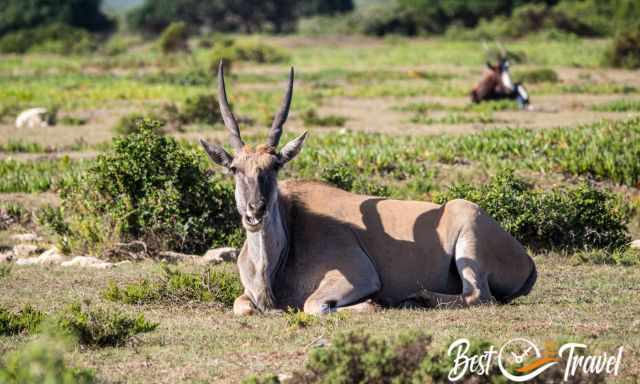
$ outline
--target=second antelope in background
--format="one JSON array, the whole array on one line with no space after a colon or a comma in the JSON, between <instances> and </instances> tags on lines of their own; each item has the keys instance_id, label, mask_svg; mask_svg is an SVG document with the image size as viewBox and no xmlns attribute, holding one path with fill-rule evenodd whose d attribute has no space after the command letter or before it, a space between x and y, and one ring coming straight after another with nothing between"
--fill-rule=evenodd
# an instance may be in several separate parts
<instances>
[{"instance_id":1,"label":"second antelope in background","mask_svg":"<svg viewBox=\"0 0 640 384\"><path fill-rule=\"evenodd\" d=\"M496 65L487 60L487 69L480 80L476 85L471 92L471 100L475 103L490 100L511 99L516 101L521 109L529 107L529 97L528 93L522 84L513 82L509 69L510 66L507 54L503 47L500 44L500 49L497 58ZM488 54L488 49L485 43L485 50Z\"/></svg>"},{"instance_id":2,"label":"second antelope in background","mask_svg":"<svg viewBox=\"0 0 640 384\"><path fill-rule=\"evenodd\" d=\"M236 203L247 238L238 258L238 269L245 292L234 301L234 313L244 315L276 309L299 308L308 313L319 314L340 310L370 311L380 306L422 305L427 306L450 305L468 306L496 301L507 302L530 291L536 280L536 266L521 244L475 204L464 200L454 200L442 205L418 201L402 201L354 194L319 182L295 181L277 182L278 172L300 152L307 136L306 132L278 149L279 143L291 104L294 72L292 68L284 101L274 120L265 144L253 147L244 143L236 120L227 101L222 64L219 69L219 104L235 155L231 155L220 146L200 141L212 161L234 174Z\"/></svg>"}]
</instances>

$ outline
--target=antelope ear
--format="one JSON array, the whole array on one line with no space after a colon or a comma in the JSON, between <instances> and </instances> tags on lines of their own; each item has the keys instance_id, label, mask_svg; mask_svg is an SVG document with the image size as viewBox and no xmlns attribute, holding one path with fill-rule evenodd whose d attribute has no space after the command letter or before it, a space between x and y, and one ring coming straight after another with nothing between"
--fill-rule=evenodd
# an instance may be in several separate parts
<instances>
[{"instance_id":1,"label":"antelope ear","mask_svg":"<svg viewBox=\"0 0 640 384\"><path fill-rule=\"evenodd\" d=\"M231 155L226 152L223 148L218 145L212 144L207 143L205 140L201 139L200 142L205 151L213 162L226 168L230 167L233 159Z\"/></svg>"},{"instance_id":2,"label":"antelope ear","mask_svg":"<svg viewBox=\"0 0 640 384\"><path fill-rule=\"evenodd\" d=\"M304 133L295 139L286 144L282 149L279 154L279 162L281 166L294 158L301 150L307 136L308 132L304 132Z\"/></svg>"}]
</instances>

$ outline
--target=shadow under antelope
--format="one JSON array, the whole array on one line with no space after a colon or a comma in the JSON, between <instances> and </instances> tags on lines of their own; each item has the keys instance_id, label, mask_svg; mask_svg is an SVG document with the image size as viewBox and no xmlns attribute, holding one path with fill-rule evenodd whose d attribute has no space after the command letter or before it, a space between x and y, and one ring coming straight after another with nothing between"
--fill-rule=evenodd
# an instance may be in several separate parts
<instances>
[{"instance_id":1,"label":"shadow under antelope","mask_svg":"<svg viewBox=\"0 0 640 384\"><path fill-rule=\"evenodd\" d=\"M521 244L505 231L477 205L464 200L454 200L442 205L417 201L401 201L354 194L319 182L295 181L277 182L278 171L300 152L307 137L307 131L277 150L292 99L294 71L292 67L284 101L272 124L266 144L253 147L243 142L237 122L227 102L223 69L220 65L218 77L219 104L235 155L231 155L220 146L200 141L213 162L228 169L235 177L235 200L247 238L238 258L238 269L245 292L234 301L234 314L243 315L293 307L315 315L344 310L370 311L380 307L413 306L466 306L496 301L505 303L530 291L536 280L536 266Z\"/></svg>"}]
</instances>

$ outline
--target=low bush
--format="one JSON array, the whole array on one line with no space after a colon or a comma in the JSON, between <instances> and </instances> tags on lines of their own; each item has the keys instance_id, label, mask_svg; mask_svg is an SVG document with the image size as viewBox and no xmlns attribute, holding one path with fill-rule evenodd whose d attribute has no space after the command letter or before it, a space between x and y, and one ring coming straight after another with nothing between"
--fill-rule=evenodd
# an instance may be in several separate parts
<instances>
[{"instance_id":1,"label":"low bush","mask_svg":"<svg viewBox=\"0 0 640 384\"><path fill-rule=\"evenodd\" d=\"M97 382L95 378L95 373L91 370L68 367L64 360L64 348L50 340L39 339L24 346L15 351L7 352L0 363L0 382L6 384L34 384L38 383L57 384L89 384Z\"/></svg>"},{"instance_id":2,"label":"low bush","mask_svg":"<svg viewBox=\"0 0 640 384\"><path fill-rule=\"evenodd\" d=\"M62 190L63 203L71 230L71 238L76 249L100 252L111 248L114 244L140 240L146 243L149 252L154 253L160 250L171 250L190 253L202 253L214 245L238 245L243 235L239 225L240 221L235 206L233 185L218 175L210 177L206 169L207 164L203 154L198 149L180 145L175 139L153 132L158 123L144 121L140 126L141 131L127 136L115 138L109 151L98 156L95 164L75 183Z\"/></svg>"},{"instance_id":3,"label":"low bush","mask_svg":"<svg viewBox=\"0 0 640 384\"><path fill-rule=\"evenodd\" d=\"M436 194L434 201L438 203L444 203L453 199L464 199L477 203L505 229L524 244L536 248L556 248L569 250L592 249L602 249L615 250L626 246L629 240L627 227L631 214L631 208L618 197L610 193L597 190L587 185L572 188L556 189L549 191L537 191L522 180L515 177L512 172L507 171L499 174L486 184L476 187L466 184L455 184L447 191Z\"/></svg>"},{"instance_id":4,"label":"low bush","mask_svg":"<svg viewBox=\"0 0 640 384\"><path fill-rule=\"evenodd\" d=\"M234 62L252 62L261 64L268 63L279 63L288 61L290 58L288 54L281 49L267 44L260 40L254 39L250 39L234 40L226 38L222 38L214 42L209 58L209 67L211 72L216 73L221 60L225 66L225 70L229 72Z\"/></svg>"},{"instance_id":5,"label":"low bush","mask_svg":"<svg viewBox=\"0 0 640 384\"><path fill-rule=\"evenodd\" d=\"M0 53L15 53L22 54L28 52L41 52L61 54L77 54L88 53L94 51L97 45L93 36L85 30L80 29L61 24L54 24L31 29L26 29L6 34L0 38Z\"/></svg>"},{"instance_id":6,"label":"low bush","mask_svg":"<svg viewBox=\"0 0 640 384\"><path fill-rule=\"evenodd\" d=\"M302 311L291 308L289 308L286 313L286 319L287 323L290 328L305 328L310 326L318 322L318 317L315 316Z\"/></svg>"},{"instance_id":7,"label":"low bush","mask_svg":"<svg viewBox=\"0 0 640 384\"><path fill-rule=\"evenodd\" d=\"M353 332L338 334L328 347L313 349L309 354L304 368L293 372L292 377L285 381L290 384L353 383L445 383L451 382L448 378L450 370L454 367L454 359L443 350L434 348L431 337L423 333L406 333L392 339L371 337L368 333ZM463 377L457 381L464 384L495 383L507 382L498 367L497 359L490 359L491 363L482 374L469 369ZM562 361L529 381L535 384L542 384L562 381L564 376L564 368L568 362ZM574 382L586 384L605 383L605 374L594 375L578 370L572 378ZM480 340L472 340L465 356L486 356L485 352L490 351L491 343ZM269 375L264 377L251 377L244 380L243 384L266 384L281 383L277 376ZM530 363L529 359L521 365Z\"/></svg>"},{"instance_id":8,"label":"low bush","mask_svg":"<svg viewBox=\"0 0 640 384\"><path fill-rule=\"evenodd\" d=\"M389 189L384 185L372 181L370 176L364 173L359 172L357 169L351 168L349 164L343 163L339 163L322 168L320 175L320 179L337 187L344 190L362 194L385 197L390 195Z\"/></svg>"},{"instance_id":9,"label":"low bush","mask_svg":"<svg viewBox=\"0 0 640 384\"><path fill-rule=\"evenodd\" d=\"M304 111L302 115L302 119L305 126L309 127L316 126L323 127L327 126L334 127L342 127L346 123L347 119L346 117L335 115L319 116L315 109L309 109Z\"/></svg>"},{"instance_id":10,"label":"low bush","mask_svg":"<svg viewBox=\"0 0 640 384\"><path fill-rule=\"evenodd\" d=\"M164 126L167 123L156 115L151 116L138 113L131 113L121 117L113 128L114 133L121 135L127 135L139 133L143 129L150 129L157 133L161 133ZM149 120L153 120L157 122L156 124L151 124Z\"/></svg>"},{"instance_id":11,"label":"low bush","mask_svg":"<svg viewBox=\"0 0 640 384\"><path fill-rule=\"evenodd\" d=\"M553 69L545 68L535 69L524 71L518 71L513 74L514 81L523 83L528 84L533 84L546 82L549 83L556 83L560 81L558 74Z\"/></svg>"},{"instance_id":12,"label":"low bush","mask_svg":"<svg viewBox=\"0 0 640 384\"><path fill-rule=\"evenodd\" d=\"M101 309L83 309L80 304L72 304L65 308L66 309L57 315L56 323L58 328L64 333L72 336L76 338L80 344L88 346L101 347L122 345L133 336L142 333L150 332L156 329L159 323L148 322L142 314L135 317L130 317L119 311L108 311Z\"/></svg>"},{"instance_id":13,"label":"low bush","mask_svg":"<svg viewBox=\"0 0 640 384\"><path fill-rule=\"evenodd\" d=\"M631 69L636 69L640 68L640 24L637 24L636 26L620 32L617 35L606 52L605 51L604 62L608 66Z\"/></svg>"},{"instance_id":14,"label":"low bush","mask_svg":"<svg viewBox=\"0 0 640 384\"><path fill-rule=\"evenodd\" d=\"M163 274L156 282L145 279L119 288L115 283L111 283L101 295L107 300L129 304L141 304L160 303L169 304L198 302L202 303L211 302L220 304L225 307L231 307L234 301L242 292L242 286L237 273L219 268L209 268L199 273L189 273L163 266Z\"/></svg>"},{"instance_id":15,"label":"low bush","mask_svg":"<svg viewBox=\"0 0 640 384\"><path fill-rule=\"evenodd\" d=\"M188 38L189 36L186 23L182 22L173 22L168 26L167 26L159 38L158 43L161 50L164 54L174 53L180 51L188 51Z\"/></svg>"},{"instance_id":16,"label":"low bush","mask_svg":"<svg viewBox=\"0 0 640 384\"><path fill-rule=\"evenodd\" d=\"M607 264L627 266L631 266L640 265L640 250L629 248L619 248L610 252L600 249L595 249L580 251L571 256L573 260L580 264L588 263L589 264Z\"/></svg>"},{"instance_id":17,"label":"low bush","mask_svg":"<svg viewBox=\"0 0 640 384\"><path fill-rule=\"evenodd\" d=\"M41 324L45 317L44 313L40 312L29 305L27 305L17 312L12 312L0 307L0 334L5 336L10 335L36 333L39 329Z\"/></svg>"},{"instance_id":18,"label":"low bush","mask_svg":"<svg viewBox=\"0 0 640 384\"><path fill-rule=\"evenodd\" d=\"M18 203L10 202L5 203L0 203L0 231L6 229L12 225L17 224L24 224L28 223L31 219L31 213L22 205Z\"/></svg>"},{"instance_id":19,"label":"low bush","mask_svg":"<svg viewBox=\"0 0 640 384\"><path fill-rule=\"evenodd\" d=\"M177 116L178 121L184 124L198 123L212 125L222 122L222 117L218 106L217 97L213 94L203 94L187 98Z\"/></svg>"}]
</instances>

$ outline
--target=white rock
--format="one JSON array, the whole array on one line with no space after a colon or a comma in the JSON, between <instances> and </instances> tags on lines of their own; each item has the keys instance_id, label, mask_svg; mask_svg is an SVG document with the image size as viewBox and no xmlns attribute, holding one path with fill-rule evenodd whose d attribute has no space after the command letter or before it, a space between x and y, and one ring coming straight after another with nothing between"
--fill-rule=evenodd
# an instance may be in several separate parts
<instances>
[{"instance_id":1,"label":"white rock","mask_svg":"<svg viewBox=\"0 0 640 384\"><path fill-rule=\"evenodd\" d=\"M105 269L112 268L115 264L108 262L106 262L95 257L89 256L76 256L71 260L60 263L62 267L85 267L101 269Z\"/></svg>"},{"instance_id":2,"label":"white rock","mask_svg":"<svg viewBox=\"0 0 640 384\"><path fill-rule=\"evenodd\" d=\"M32 108L24 111L20 113L16 119L15 123L17 128L44 128L48 126L46 119L47 109L43 108Z\"/></svg>"},{"instance_id":3,"label":"white rock","mask_svg":"<svg viewBox=\"0 0 640 384\"><path fill-rule=\"evenodd\" d=\"M129 260L125 260L123 261L117 262L113 265L118 266L125 265L133 263Z\"/></svg>"},{"instance_id":4,"label":"white rock","mask_svg":"<svg viewBox=\"0 0 640 384\"><path fill-rule=\"evenodd\" d=\"M640 249L640 239L636 239L638 240L635 240L630 243L630 247L634 249Z\"/></svg>"},{"instance_id":5,"label":"white rock","mask_svg":"<svg viewBox=\"0 0 640 384\"><path fill-rule=\"evenodd\" d=\"M10 239L17 242L36 242L41 240L41 239L37 234L33 233L26 233L22 234L17 234L10 236Z\"/></svg>"},{"instance_id":6,"label":"white rock","mask_svg":"<svg viewBox=\"0 0 640 384\"><path fill-rule=\"evenodd\" d=\"M39 248L39 247L33 244L28 244L22 243L14 246L13 250L13 254L14 254L16 258L25 258L33 256L38 252Z\"/></svg>"},{"instance_id":7,"label":"white rock","mask_svg":"<svg viewBox=\"0 0 640 384\"><path fill-rule=\"evenodd\" d=\"M63 263L67 259L58 249L54 247L46 251L39 256L35 257L22 259L18 259L16 262L17 265L57 265Z\"/></svg>"},{"instance_id":8,"label":"white rock","mask_svg":"<svg viewBox=\"0 0 640 384\"><path fill-rule=\"evenodd\" d=\"M238 250L234 248L230 247L225 247L223 248L211 249L203 256L198 260L202 264L216 264L224 262L233 262L237 259L238 255Z\"/></svg>"}]
</instances>

